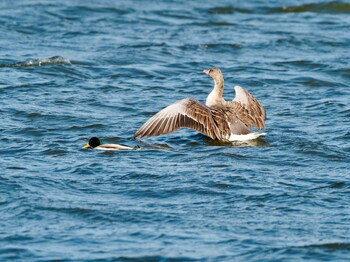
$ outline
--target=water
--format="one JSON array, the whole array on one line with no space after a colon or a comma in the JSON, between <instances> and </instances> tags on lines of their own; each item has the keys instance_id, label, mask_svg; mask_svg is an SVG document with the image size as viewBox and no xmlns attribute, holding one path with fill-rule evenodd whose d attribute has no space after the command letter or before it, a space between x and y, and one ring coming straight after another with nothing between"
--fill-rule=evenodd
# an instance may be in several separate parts
<instances>
[{"instance_id":1,"label":"water","mask_svg":"<svg viewBox=\"0 0 350 262\"><path fill-rule=\"evenodd\" d=\"M350 110L349 101L350 65L350 3L346 1L182 1L161 0L157 1L5 1L0 1L0 93L1 97L0 204L0 260L43 261L195 261L297 261L301 260L334 261L348 260L350 256L350 156ZM201 70L220 66L225 77L225 99L234 97L233 85L240 85L252 92L266 108L268 118L264 138L246 146L215 142L191 130L182 130L169 135L138 141L133 139L133 133L153 114L176 100L191 97L204 101L213 83ZM143 150L122 152L102 152L81 149L91 136L103 137L104 142L143 146Z\"/></svg>"}]
</instances>

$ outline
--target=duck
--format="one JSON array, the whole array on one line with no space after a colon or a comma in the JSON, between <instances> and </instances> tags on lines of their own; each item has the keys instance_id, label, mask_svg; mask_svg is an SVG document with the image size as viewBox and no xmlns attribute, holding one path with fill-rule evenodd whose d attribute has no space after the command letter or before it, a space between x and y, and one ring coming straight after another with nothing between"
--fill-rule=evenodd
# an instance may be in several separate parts
<instances>
[{"instance_id":1,"label":"duck","mask_svg":"<svg viewBox=\"0 0 350 262\"><path fill-rule=\"evenodd\" d=\"M94 137L90 138L88 143L82 147L85 149L92 148L92 149L101 150L133 150L140 149L140 147L139 146L131 147L118 144L103 144L101 139L97 137Z\"/></svg>"},{"instance_id":2,"label":"duck","mask_svg":"<svg viewBox=\"0 0 350 262\"><path fill-rule=\"evenodd\" d=\"M224 78L220 68L210 68L212 69L202 71L212 79L215 85L207 97L205 104L204 104L193 98L187 98L174 102L157 113L148 120L135 132L134 137L139 138L163 135L171 133L181 128L187 128L195 130L214 140L225 141L244 141L256 139L267 133L251 131L254 126L257 130L261 130L265 128L266 112L264 108L256 98L245 89L239 86L235 86L235 98L231 101L227 101L223 98L224 88Z\"/></svg>"}]
</instances>

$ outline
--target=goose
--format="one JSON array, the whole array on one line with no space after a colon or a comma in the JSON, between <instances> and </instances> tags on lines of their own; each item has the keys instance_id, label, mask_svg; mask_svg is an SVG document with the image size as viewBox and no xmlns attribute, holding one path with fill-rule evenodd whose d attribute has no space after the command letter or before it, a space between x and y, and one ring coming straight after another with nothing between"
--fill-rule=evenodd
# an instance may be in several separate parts
<instances>
[{"instance_id":1,"label":"goose","mask_svg":"<svg viewBox=\"0 0 350 262\"><path fill-rule=\"evenodd\" d=\"M133 137L140 137L140 138L167 134L175 131L181 128L187 128L195 130L209 137L214 140L227 141L245 141L255 139L266 134L261 132L254 132L250 130L253 126L257 129L260 130L265 128L266 113L264 108L254 96L242 87L238 86L234 87L236 93L235 98L231 101L225 101L223 97L224 87L224 79L221 71L218 67L202 71L214 80L214 88L209 94L204 104L192 98L187 98L175 102L160 111L143 124L136 132Z\"/></svg>"},{"instance_id":2,"label":"goose","mask_svg":"<svg viewBox=\"0 0 350 262\"><path fill-rule=\"evenodd\" d=\"M135 150L140 148L139 146L131 147L126 146L117 144L102 144L102 140L97 137L94 137L90 138L88 143L82 147L85 149L90 148L100 150Z\"/></svg>"}]
</instances>

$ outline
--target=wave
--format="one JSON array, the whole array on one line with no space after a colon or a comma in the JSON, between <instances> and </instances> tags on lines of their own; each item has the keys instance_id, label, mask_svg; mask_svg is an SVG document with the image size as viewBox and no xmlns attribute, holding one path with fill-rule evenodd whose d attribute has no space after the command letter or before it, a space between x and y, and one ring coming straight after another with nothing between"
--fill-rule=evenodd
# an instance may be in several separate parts
<instances>
[{"instance_id":1,"label":"wave","mask_svg":"<svg viewBox=\"0 0 350 262\"><path fill-rule=\"evenodd\" d=\"M350 249L350 245L349 243L335 242L331 242L329 243L317 244L313 244L296 247L297 248L317 248L321 249L336 250L342 250L349 251Z\"/></svg>"},{"instance_id":2,"label":"wave","mask_svg":"<svg viewBox=\"0 0 350 262\"><path fill-rule=\"evenodd\" d=\"M258 13L266 14L275 13L300 13L304 12L323 13L341 13L346 14L350 13L350 4L342 2L336 1L331 2L321 3L312 3L300 5L293 6L271 7L254 7L254 9L244 8L238 8L233 6L229 6L215 7L209 10L210 13L217 14L226 14L241 13L245 14Z\"/></svg>"},{"instance_id":3,"label":"wave","mask_svg":"<svg viewBox=\"0 0 350 262\"><path fill-rule=\"evenodd\" d=\"M53 57L41 59L32 59L22 62L11 63L5 64L0 64L0 67L31 67L47 65L64 64L71 64L71 61L68 59L61 56L53 56Z\"/></svg>"},{"instance_id":4,"label":"wave","mask_svg":"<svg viewBox=\"0 0 350 262\"><path fill-rule=\"evenodd\" d=\"M326 3L316 3L306 4L298 6L285 7L277 9L276 11L285 12L304 12L325 13L350 13L350 5L349 3L337 2L330 2Z\"/></svg>"}]
</instances>

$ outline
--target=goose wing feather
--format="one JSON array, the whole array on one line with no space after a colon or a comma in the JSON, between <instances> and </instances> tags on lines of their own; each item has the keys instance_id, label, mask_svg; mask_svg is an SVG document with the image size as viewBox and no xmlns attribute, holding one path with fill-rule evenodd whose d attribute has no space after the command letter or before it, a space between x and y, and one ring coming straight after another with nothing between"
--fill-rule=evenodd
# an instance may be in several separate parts
<instances>
[{"instance_id":1,"label":"goose wing feather","mask_svg":"<svg viewBox=\"0 0 350 262\"><path fill-rule=\"evenodd\" d=\"M182 128L190 128L208 136L213 139L217 139L222 140L230 131L225 114L220 110L208 107L193 98L186 98L172 104L160 111L152 117L145 123L144 123L134 135L134 137L141 137L157 136L170 133Z\"/></svg>"},{"instance_id":2,"label":"goose wing feather","mask_svg":"<svg viewBox=\"0 0 350 262\"><path fill-rule=\"evenodd\" d=\"M234 99L231 103L232 108L234 109L237 116L248 128L255 126L258 130L265 128L266 112L263 106L259 102L253 95L243 88L239 86L235 86L236 95Z\"/></svg>"}]
</instances>

